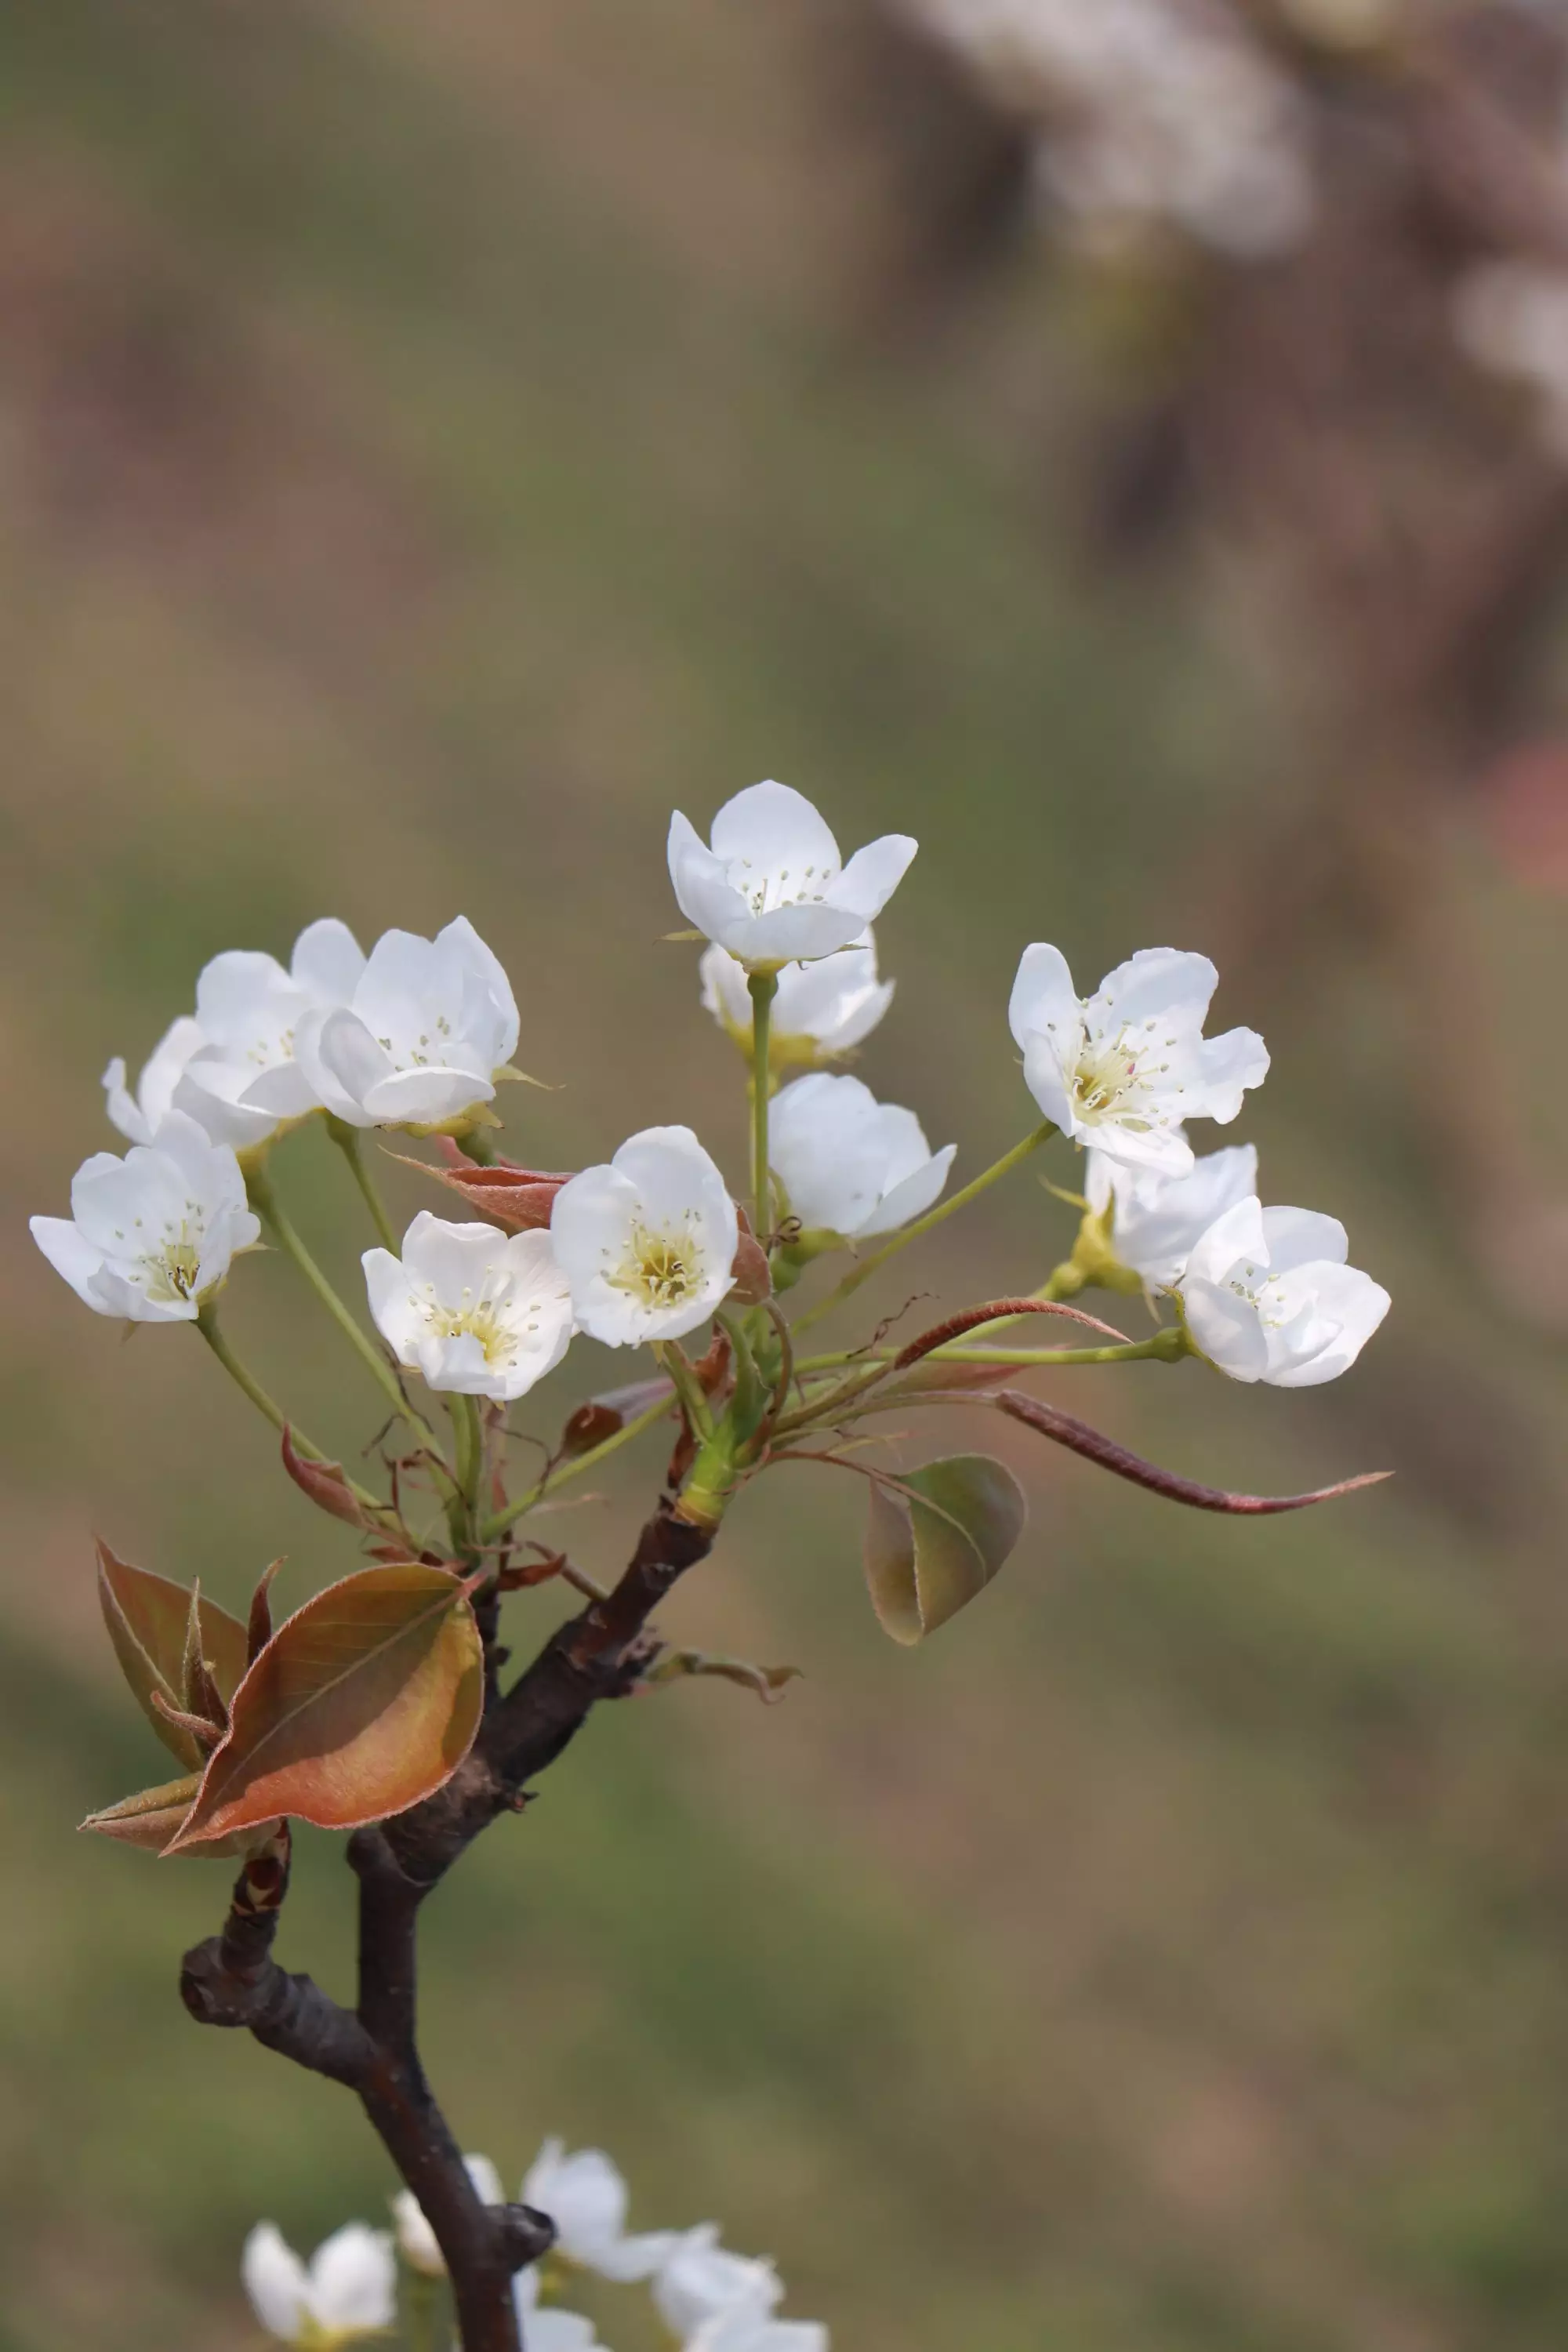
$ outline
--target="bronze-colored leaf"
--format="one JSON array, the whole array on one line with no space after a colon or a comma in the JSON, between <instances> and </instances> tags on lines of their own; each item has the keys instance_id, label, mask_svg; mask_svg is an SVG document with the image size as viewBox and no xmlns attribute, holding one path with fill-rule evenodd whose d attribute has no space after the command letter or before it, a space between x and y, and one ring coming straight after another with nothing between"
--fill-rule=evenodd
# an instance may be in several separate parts
<instances>
[{"instance_id":1,"label":"bronze-colored leaf","mask_svg":"<svg viewBox=\"0 0 1568 2352\"><path fill-rule=\"evenodd\" d=\"M152 1853L162 1853L187 1815L200 1786L201 1774L193 1773L167 1784L151 1788L91 1814L79 1824L79 1831L99 1833ZM260 1829L191 1847L190 1852L196 1858L230 1858L245 1852L267 1834Z\"/></svg>"},{"instance_id":2,"label":"bronze-colored leaf","mask_svg":"<svg viewBox=\"0 0 1568 2352\"><path fill-rule=\"evenodd\" d=\"M270 1587L282 1563L281 1559L272 1561L264 1571L254 1591L250 1603L247 1631L247 1666L254 1663L270 1637L272 1630Z\"/></svg>"},{"instance_id":3,"label":"bronze-colored leaf","mask_svg":"<svg viewBox=\"0 0 1568 2352\"><path fill-rule=\"evenodd\" d=\"M735 1302L748 1306L759 1304L772 1295L773 1284L767 1252L748 1230L742 1230L732 1267L732 1288L728 1297Z\"/></svg>"},{"instance_id":4,"label":"bronze-colored leaf","mask_svg":"<svg viewBox=\"0 0 1568 2352\"><path fill-rule=\"evenodd\" d=\"M192 1735L172 1723L153 1704L154 1691L176 1715L185 1711L185 1657L193 1605L199 1623L202 1653L220 1701L226 1706L243 1677L247 1667L246 1628L216 1603L164 1578L121 1561L101 1539L98 1544L100 1600L107 1626L126 1680L162 1742L187 1769L198 1769L205 1759Z\"/></svg>"},{"instance_id":5,"label":"bronze-colored leaf","mask_svg":"<svg viewBox=\"0 0 1568 2352\"><path fill-rule=\"evenodd\" d=\"M170 1852L285 1814L333 1829L353 1828L405 1810L441 1786L466 1755L479 1726L483 1696L482 1645L464 1583L446 1570L407 1561L364 1570L315 1595L275 1633L234 1695L229 1734L209 1761L199 1794Z\"/></svg>"},{"instance_id":6,"label":"bronze-colored leaf","mask_svg":"<svg viewBox=\"0 0 1568 2352\"><path fill-rule=\"evenodd\" d=\"M456 1191L473 1208L513 1232L548 1227L556 1194L570 1179L570 1171L538 1171L500 1160L483 1166L468 1160L448 1139L440 1139L448 1165L441 1169L403 1154L391 1154Z\"/></svg>"},{"instance_id":7,"label":"bronze-colored leaf","mask_svg":"<svg viewBox=\"0 0 1568 2352\"><path fill-rule=\"evenodd\" d=\"M789 1682L802 1677L802 1670L793 1665L762 1666L740 1658L711 1655L689 1650L668 1650L643 1678L643 1687L651 1688L686 1678L720 1677L752 1691L766 1705L777 1704Z\"/></svg>"},{"instance_id":8,"label":"bronze-colored leaf","mask_svg":"<svg viewBox=\"0 0 1568 2352\"><path fill-rule=\"evenodd\" d=\"M873 1479L864 1557L868 1585L879 1619L892 1639L911 1647L956 1614L994 1577L1019 1538L1027 1514L1024 1490L1005 1465L986 1455L960 1455L936 1461L896 1477L879 1473Z\"/></svg>"},{"instance_id":9,"label":"bronze-colored leaf","mask_svg":"<svg viewBox=\"0 0 1568 2352\"><path fill-rule=\"evenodd\" d=\"M565 1424L556 1459L570 1460L588 1452L616 1434L628 1421L636 1419L663 1397L674 1395L669 1380L658 1376L592 1397L575 1410Z\"/></svg>"},{"instance_id":10,"label":"bronze-colored leaf","mask_svg":"<svg viewBox=\"0 0 1568 2352\"><path fill-rule=\"evenodd\" d=\"M1230 1515L1272 1515L1307 1507L1382 1482L1393 1474L1385 1472L1363 1474L1317 1490L1288 1496L1268 1496L1207 1487L1166 1471L1123 1447L1100 1431L1037 1398L1022 1391L1007 1390L986 1401L1016 1421L1115 1474L1168 1499L1196 1508Z\"/></svg>"},{"instance_id":11,"label":"bronze-colored leaf","mask_svg":"<svg viewBox=\"0 0 1568 2352\"><path fill-rule=\"evenodd\" d=\"M375 1524L365 1513L353 1492L351 1482L340 1463L311 1460L301 1455L294 1444L291 1429L285 1425L281 1440L281 1456L287 1473L304 1495L321 1510L357 1529L366 1529Z\"/></svg>"}]
</instances>

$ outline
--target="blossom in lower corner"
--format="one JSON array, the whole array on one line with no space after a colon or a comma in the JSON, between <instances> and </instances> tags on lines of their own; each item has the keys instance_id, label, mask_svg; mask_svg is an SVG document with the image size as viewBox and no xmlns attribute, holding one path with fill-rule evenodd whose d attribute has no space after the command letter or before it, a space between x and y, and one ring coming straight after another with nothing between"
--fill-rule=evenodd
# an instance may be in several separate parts
<instances>
[{"instance_id":1,"label":"blossom in lower corner","mask_svg":"<svg viewBox=\"0 0 1568 2352\"><path fill-rule=\"evenodd\" d=\"M772 2261L738 2256L721 2245L719 2227L709 2222L680 2234L654 2278L651 2293L659 2315L683 2345L703 2327L721 2318L763 2320L783 2298L784 2287Z\"/></svg>"},{"instance_id":2,"label":"blossom in lower corner","mask_svg":"<svg viewBox=\"0 0 1568 2352\"><path fill-rule=\"evenodd\" d=\"M913 1111L879 1103L864 1083L852 1076L813 1073L783 1088L771 1107L769 1142L770 1167L783 1187L789 1213L807 1232L826 1232L849 1239L867 1239L891 1232L931 1207L942 1190L957 1148L950 1144L933 1155Z\"/></svg>"},{"instance_id":3,"label":"blossom in lower corner","mask_svg":"<svg viewBox=\"0 0 1568 2352\"><path fill-rule=\"evenodd\" d=\"M605 2352L593 2322L584 2315L556 2307L541 2305L542 2281L538 2269L532 2265L516 2274L513 2284L513 2296L520 2329L529 2352Z\"/></svg>"},{"instance_id":4,"label":"blossom in lower corner","mask_svg":"<svg viewBox=\"0 0 1568 2352\"><path fill-rule=\"evenodd\" d=\"M835 836L815 806L800 793L772 779L748 788L727 802L712 822L710 846L703 843L688 819L678 811L670 821L668 853L672 887L682 911L699 930L750 971L775 971L786 964L830 956L856 941L885 906L917 851L915 840L900 835L886 835L859 850L843 866Z\"/></svg>"},{"instance_id":5,"label":"blossom in lower corner","mask_svg":"<svg viewBox=\"0 0 1568 2352\"><path fill-rule=\"evenodd\" d=\"M1264 1209L1255 1195L1226 1210L1193 1247L1178 1292L1187 1329L1197 1349L1220 1370L1237 1381L1295 1388L1321 1384L1349 1369L1389 1311L1389 1294L1365 1274L1349 1265L1346 1231L1331 1217L1291 1207Z\"/></svg>"},{"instance_id":6,"label":"blossom in lower corner","mask_svg":"<svg viewBox=\"0 0 1568 2352\"><path fill-rule=\"evenodd\" d=\"M770 1022L770 1065L776 1072L795 1067L812 1068L847 1055L875 1029L892 1002L894 982L879 981L874 937L868 928L844 950L813 962L786 964L778 973ZM724 947L710 945L700 961L702 1004L748 1055L752 1042L752 1008L745 969Z\"/></svg>"},{"instance_id":7,"label":"blossom in lower corner","mask_svg":"<svg viewBox=\"0 0 1568 2352\"><path fill-rule=\"evenodd\" d=\"M1234 1146L1198 1158L1188 1175L1167 1177L1156 1170L1127 1167L1096 1150L1088 1154L1085 1192L1090 1213L1100 1220L1108 1255L1152 1293L1168 1290L1179 1282L1195 1244L1224 1213L1257 1192L1258 1168L1256 1146Z\"/></svg>"},{"instance_id":8,"label":"blossom in lower corner","mask_svg":"<svg viewBox=\"0 0 1568 2352\"><path fill-rule=\"evenodd\" d=\"M301 1023L294 1045L300 1065L320 1103L347 1124L363 1129L384 1126L435 1129L451 1126L491 1099L517 1046L520 1024L514 995L501 965L466 918L458 918L432 940L400 930L390 930L378 940L347 999L335 1008L312 1012Z\"/></svg>"},{"instance_id":9,"label":"blossom in lower corner","mask_svg":"<svg viewBox=\"0 0 1568 2352\"><path fill-rule=\"evenodd\" d=\"M1182 1129L1186 1119L1202 1117L1226 1124L1238 1114L1244 1091L1261 1084L1268 1066L1268 1050L1255 1032L1238 1028L1209 1040L1201 1032L1218 974L1206 957L1169 949L1143 950L1109 974L1091 998L1079 999L1065 959L1056 947L1037 942L1025 950L1013 988L1009 1013L1013 1035L1024 1055L1026 1082L1044 1116L1068 1137L1098 1147L1109 1159L1178 1176L1191 1171L1194 1155Z\"/></svg>"},{"instance_id":10,"label":"blossom in lower corner","mask_svg":"<svg viewBox=\"0 0 1568 2352\"><path fill-rule=\"evenodd\" d=\"M405 2188L391 2201L397 2248L408 2266L426 2277L444 2277L447 2266L434 2231L413 2191ZM505 2191L495 2165L484 2156L468 2156L463 2160L473 2187L485 2204L499 2205L505 2203Z\"/></svg>"},{"instance_id":11,"label":"blossom in lower corner","mask_svg":"<svg viewBox=\"0 0 1568 2352\"><path fill-rule=\"evenodd\" d=\"M235 1254L256 1245L259 1223L247 1206L244 1179L233 1150L214 1144L197 1123L174 1111L162 1121L151 1144L133 1146L122 1159L102 1152L88 1159L72 1181L70 1220L36 1216L29 1226L39 1249L84 1302L100 1314L138 1322L194 1321L204 1300L225 1281Z\"/></svg>"},{"instance_id":12,"label":"blossom in lower corner","mask_svg":"<svg viewBox=\"0 0 1568 2352\"><path fill-rule=\"evenodd\" d=\"M546 2139L523 2181L520 2201L549 2215L558 2233L552 2257L594 2270L608 2279L625 2282L650 2277L668 2257L678 2242L678 2233L667 2231L628 2236L625 2229L629 2196L624 2178L610 2158L598 2148L568 2152L560 2138Z\"/></svg>"},{"instance_id":13,"label":"blossom in lower corner","mask_svg":"<svg viewBox=\"0 0 1568 2352\"><path fill-rule=\"evenodd\" d=\"M298 1055L298 1044L307 1021L347 1002L365 964L354 935L340 921L330 919L312 923L299 936L288 969L270 954L247 950L226 951L209 961L197 980L195 1024L202 1035L179 1073L173 1098L175 1107L196 1119L215 1139L246 1150L268 1141L281 1123L305 1117L319 1108L319 1098Z\"/></svg>"},{"instance_id":14,"label":"blossom in lower corner","mask_svg":"<svg viewBox=\"0 0 1568 2352\"><path fill-rule=\"evenodd\" d=\"M405 1232L401 1258L384 1248L370 1249L363 1257L370 1309L379 1330L402 1365L419 1371L432 1389L509 1401L521 1397L561 1362L574 1330L571 1291L548 1233L538 1228L508 1235L489 1223L448 1222L421 1211Z\"/></svg>"},{"instance_id":15,"label":"blossom in lower corner","mask_svg":"<svg viewBox=\"0 0 1568 2352\"><path fill-rule=\"evenodd\" d=\"M396 2315L396 2272L389 2234L357 2222L346 2226L323 2242L308 2264L289 2246L275 2225L267 2221L250 2231L242 2258L242 2280L259 2322L270 2334L284 2342L314 2347L320 2352L382 2333L395 2323Z\"/></svg>"},{"instance_id":16,"label":"blossom in lower corner","mask_svg":"<svg viewBox=\"0 0 1568 2352\"><path fill-rule=\"evenodd\" d=\"M587 1169L571 1179L555 1197L550 1233L568 1282L579 1328L607 1345L618 1346L679 1338L705 1321L730 1289L739 1238L739 1215L718 1168L689 1129L674 1126L644 1129L622 1145L610 1163Z\"/></svg>"}]
</instances>

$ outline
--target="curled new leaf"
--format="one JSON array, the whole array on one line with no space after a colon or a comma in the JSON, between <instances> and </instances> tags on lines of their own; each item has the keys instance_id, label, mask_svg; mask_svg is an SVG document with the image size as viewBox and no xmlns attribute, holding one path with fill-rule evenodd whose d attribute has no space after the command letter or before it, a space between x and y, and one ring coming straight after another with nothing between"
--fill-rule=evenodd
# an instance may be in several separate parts
<instances>
[{"instance_id":1,"label":"curled new leaf","mask_svg":"<svg viewBox=\"0 0 1568 2352\"><path fill-rule=\"evenodd\" d=\"M281 1442L282 1461L289 1475L308 1498L324 1512L358 1529L368 1529L375 1524L364 1512L341 1464L304 1458L294 1444L291 1428L284 1426Z\"/></svg>"},{"instance_id":2,"label":"curled new leaf","mask_svg":"<svg viewBox=\"0 0 1568 2352\"><path fill-rule=\"evenodd\" d=\"M1383 1481L1390 1473L1364 1474L1320 1489L1288 1496L1268 1496L1211 1488L1174 1475L1124 1448L1100 1431L1037 1398L1018 1391L1005 1391L986 1401L1012 1418L1122 1477L1168 1499L1197 1508L1230 1515L1272 1515L1310 1507Z\"/></svg>"},{"instance_id":3,"label":"curled new leaf","mask_svg":"<svg viewBox=\"0 0 1568 2352\"><path fill-rule=\"evenodd\" d=\"M273 1633L234 1696L228 1736L208 1761L199 1795L168 1852L291 1815L325 1828L352 1828L403 1811L439 1789L465 1756L478 1729L482 1703L482 1647L465 1584L445 1570L409 1561L364 1570L316 1595Z\"/></svg>"},{"instance_id":4,"label":"curled new leaf","mask_svg":"<svg viewBox=\"0 0 1568 2352\"><path fill-rule=\"evenodd\" d=\"M79 1826L83 1832L96 1832L149 1852L162 1853L177 1832L197 1794L202 1775L195 1771L175 1781L146 1790L88 1816ZM243 1853L267 1835L264 1828L191 1847L189 1852L197 1858L232 1857Z\"/></svg>"},{"instance_id":5,"label":"curled new leaf","mask_svg":"<svg viewBox=\"0 0 1568 2352\"><path fill-rule=\"evenodd\" d=\"M121 1560L104 1542L98 1542L100 1604L125 1679L161 1740L184 1767L196 1769L205 1760L204 1750L193 1734L170 1718L185 1712L186 1654L193 1616L199 1627L201 1656L220 1702L226 1707L247 1670L247 1629L216 1603L164 1578Z\"/></svg>"},{"instance_id":6,"label":"curled new leaf","mask_svg":"<svg viewBox=\"0 0 1568 2352\"><path fill-rule=\"evenodd\" d=\"M802 1670L792 1665L764 1667L742 1659L711 1655L689 1650L664 1651L656 1664L643 1676L642 1687L650 1688L689 1677L721 1677L752 1691L766 1705L777 1704L789 1682L801 1677Z\"/></svg>"},{"instance_id":7,"label":"curled new leaf","mask_svg":"<svg viewBox=\"0 0 1568 2352\"><path fill-rule=\"evenodd\" d=\"M437 1169L426 1162L394 1154L456 1191L471 1207L514 1232L548 1227L555 1197L569 1178L570 1172L533 1171L502 1160L481 1165L468 1160L448 1139L437 1139L449 1164Z\"/></svg>"},{"instance_id":8,"label":"curled new leaf","mask_svg":"<svg viewBox=\"0 0 1568 2352\"><path fill-rule=\"evenodd\" d=\"M673 1386L667 1378L658 1377L630 1384L589 1399L574 1412L565 1424L555 1458L560 1461L572 1460L594 1449L665 1397L673 1397Z\"/></svg>"},{"instance_id":9,"label":"curled new leaf","mask_svg":"<svg viewBox=\"0 0 1568 2352\"><path fill-rule=\"evenodd\" d=\"M873 1479L863 1556L868 1588L879 1620L894 1640L911 1647L949 1620L991 1581L1013 1549L1025 1524L1027 1505L1021 1486L1005 1465L985 1455L960 1455L936 1461L896 1477L879 1472Z\"/></svg>"},{"instance_id":10,"label":"curled new leaf","mask_svg":"<svg viewBox=\"0 0 1568 2352\"><path fill-rule=\"evenodd\" d=\"M1067 1318L1111 1342L1124 1344L1126 1335L1080 1309L1065 1303L1025 1297L997 1299L963 1310L912 1339L895 1358L891 1370L900 1373L940 1348L984 1325L1033 1315L1046 1315Z\"/></svg>"}]
</instances>

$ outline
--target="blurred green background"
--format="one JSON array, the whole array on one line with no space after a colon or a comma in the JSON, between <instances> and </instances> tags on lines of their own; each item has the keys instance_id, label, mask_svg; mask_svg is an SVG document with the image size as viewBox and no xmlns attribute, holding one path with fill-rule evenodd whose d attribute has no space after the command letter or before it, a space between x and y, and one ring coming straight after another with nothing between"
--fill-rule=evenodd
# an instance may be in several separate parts
<instances>
[{"instance_id":1,"label":"blurred green background","mask_svg":"<svg viewBox=\"0 0 1568 2352\"><path fill-rule=\"evenodd\" d=\"M287 949L315 915L429 930L466 910L509 965L524 1013L521 1062L560 1091L509 1100L516 1155L570 1167L656 1118L689 1119L739 1174L745 1120L737 1062L701 1013L662 869L665 822L775 773L818 799L847 845L898 827L926 845L879 932L899 1001L859 1069L976 1171L1031 1117L1005 1024L1020 946L1058 939L1087 981L1142 942L1210 946L1209 908L1261 805L1288 806L1298 761L1283 711L1184 582L1113 594L1090 575L1009 422L1006 358L1046 332L1026 300L985 363L962 340L929 367L858 337L843 257L859 233L859 168L818 107L812 51L825 12L600 0L51 0L0 12L0 576L9 1344L3 1361L8 1557L0 1605L0 2345L5 2352L200 2352L257 2343L235 2282L242 2235L264 2213L306 2246L394 2186L352 2102L181 2012L177 1956L216 1925L226 1879L73 1837L80 1815L162 1773L96 1621L89 1535L236 1603L279 1551L290 1600L353 1565L353 1546L284 1484L265 1430L181 1333L121 1334L75 1307L22 1233L106 1135L95 1079L110 1053L144 1054L220 947ZM1184 1515L1016 1443L1036 1515L1007 1576L925 1654L884 1642L859 1584L858 1487L804 1475L752 1496L667 1621L688 1639L805 1669L776 1709L714 1684L608 1711L426 1915L428 2060L462 2139L518 2176L546 2131L608 2146L632 2178L639 2225L719 2218L851 2352L1537 2352L1568 2340L1568 1910L1562 1346L1510 1318L1468 1268L1405 1075L1421 1008L1344 937L1217 1010L1268 1029L1276 1075L1248 1116L1271 1196L1335 1209L1397 1304L1386 1332L1341 1387L1295 1396L1226 1388L1194 1367L1061 1375L1051 1391L1194 1477L1267 1488L1390 1465L1394 1486L1304 1519L1241 1526ZM1500 1014L1474 1116L1518 1085L1542 1166L1563 1154L1562 902L1528 897L1461 837L1453 860ZM237 1276L227 1318L271 1383L352 1458L380 1418L351 1358L273 1260ZM1024 1178L884 1288L961 1299L1037 1282L1066 1242L1068 1214ZM282 1956L342 1988L351 1906L333 1842L308 1833ZM321 1137L278 1155L298 1215L347 1282L366 1234ZM566 1522L586 1565L614 1567L658 1474L647 1454ZM585 1342L567 1383L626 1376ZM606 2340L635 2352L637 2323L605 2301Z\"/></svg>"}]
</instances>

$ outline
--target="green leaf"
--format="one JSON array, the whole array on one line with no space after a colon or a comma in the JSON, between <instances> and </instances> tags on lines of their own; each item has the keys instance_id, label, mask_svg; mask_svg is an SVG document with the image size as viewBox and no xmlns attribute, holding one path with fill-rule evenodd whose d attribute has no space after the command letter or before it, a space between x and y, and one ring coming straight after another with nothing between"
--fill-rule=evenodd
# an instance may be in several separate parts
<instances>
[{"instance_id":1,"label":"green leaf","mask_svg":"<svg viewBox=\"0 0 1568 2352\"><path fill-rule=\"evenodd\" d=\"M99 1833L155 1853L162 1853L186 1817L199 1790L201 1775L195 1771L177 1780L142 1791L88 1817L79 1824L80 1831ZM258 1842L263 1832L253 1832L191 1848L195 1858L235 1857Z\"/></svg>"},{"instance_id":2,"label":"green leaf","mask_svg":"<svg viewBox=\"0 0 1568 2352\"><path fill-rule=\"evenodd\" d=\"M410 1561L363 1570L319 1592L272 1634L234 1696L229 1733L207 1763L199 1794L169 1852L288 1815L330 1829L352 1828L402 1811L438 1789L463 1760L479 1727L483 1695L482 1644L464 1583L447 1570Z\"/></svg>"},{"instance_id":3,"label":"green leaf","mask_svg":"<svg viewBox=\"0 0 1568 2352\"><path fill-rule=\"evenodd\" d=\"M199 1769L205 1759L193 1736L170 1722L153 1703L155 1690L175 1713L184 1710L187 1636L194 1612L199 1620L202 1652L221 1700L227 1705L247 1671L246 1628L216 1603L164 1578L121 1561L101 1539L98 1544L100 1599L105 1621L124 1676L160 1739L186 1768Z\"/></svg>"},{"instance_id":4,"label":"green leaf","mask_svg":"<svg viewBox=\"0 0 1568 2352\"><path fill-rule=\"evenodd\" d=\"M897 1642L911 1647L949 1620L991 1581L1013 1549L1026 1520L1026 1503L1023 1489L1009 1469L990 1456L971 1454L944 1458L897 1477L878 1473L873 1483L863 1558L871 1601L884 1630Z\"/></svg>"}]
</instances>

